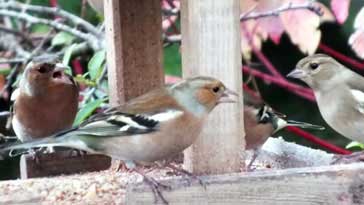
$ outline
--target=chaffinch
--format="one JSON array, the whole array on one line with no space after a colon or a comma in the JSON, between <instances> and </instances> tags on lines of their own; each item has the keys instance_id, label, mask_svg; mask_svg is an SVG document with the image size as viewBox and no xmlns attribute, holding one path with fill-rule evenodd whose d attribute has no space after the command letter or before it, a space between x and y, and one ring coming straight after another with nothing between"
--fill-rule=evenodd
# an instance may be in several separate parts
<instances>
[{"instance_id":1,"label":"chaffinch","mask_svg":"<svg viewBox=\"0 0 364 205\"><path fill-rule=\"evenodd\" d=\"M132 100L121 106L109 109L92 117L78 127L51 137L26 143L10 146L3 149L7 150L18 149L27 149L35 147L56 146L61 146L79 149L94 153L99 153L107 155L115 159L124 161L129 169L131 168L144 176L144 180L163 198L158 189L159 184L153 178L148 178L142 173L134 168L134 162L144 163L148 163L168 158L181 152L192 144L200 134L204 122L210 112L220 103L235 102L230 95L238 95L225 87L223 83L215 78L198 76L184 80L171 86L156 89Z\"/></svg>"},{"instance_id":2,"label":"chaffinch","mask_svg":"<svg viewBox=\"0 0 364 205\"><path fill-rule=\"evenodd\" d=\"M72 77L64 73L65 66L51 62L38 61L40 62L33 61L27 65L20 81L19 88L15 90L11 98L14 100L12 126L18 138L22 141L27 141L34 139L46 137L65 129L71 128L73 122L77 112L78 106L78 87Z\"/></svg>"},{"instance_id":3,"label":"chaffinch","mask_svg":"<svg viewBox=\"0 0 364 205\"><path fill-rule=\"evenodd\" d=\"M253 150L253 155L248 165L247 164L247 169L250 170L253 163L257 157L259 153L261 147L267 140L271 136L278 131L288 126L293 126L302 128L323 130L324 127L303 122L288 120L284 119L284 115L275 111L269 106L264 104L263 101L256 99L252 101L253 98L248 95L244 92L244 120L246 147L247 150Z\"/></svg>"},{"instance_id":4,"label":"chaffinch","mask_svg":"<svg viewBox=\"0 0 364 205\"><path fill-rule=\"evenodd\" d=\"M298 62L295 69L287 75L288 77L297 78L303 81L312 88L321 114L325 121L336 131L347 138L364 143L364 78L358 74L350 70L331 57L324 54L317 54L303 58Z\"/></svg>"}]
</instances>

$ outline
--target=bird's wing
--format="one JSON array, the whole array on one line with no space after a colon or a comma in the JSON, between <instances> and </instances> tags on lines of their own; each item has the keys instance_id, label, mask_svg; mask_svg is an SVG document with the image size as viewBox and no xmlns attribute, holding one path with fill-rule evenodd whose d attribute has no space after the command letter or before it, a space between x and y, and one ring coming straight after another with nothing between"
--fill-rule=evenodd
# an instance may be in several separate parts
<instances>
[{"instance_id":1,"label":"bird's wing","mask_svg":"<svg viewBox=\"0 0 364 205\"><path fill-rule=\"evenodd\" d=\"M156 131L158 130L160 124L166 121L174 119L183 114L183 110L168 109L163 111L156 113L151 114L147 113L131 114L117 111L109 114L93 121L85 125L80 127L75 131L79 134L81 134L104 137L129 136L135 134L144 134Z\"/></svg>"},{"instance_id":2,"label":"bird's wing","mask_svg":"<svg viewBox=\"0 0 364 205\"><path fill-rule=\"evenodd\" d=\"M361 113L364 114L364 78L355 73L349 82L347 82L348 88L349 86L350 93L356 101L355 108L357 110Z\"/></svg>"},{"instance_id":3,"label":"bird's wing","mask_svg":"<svg viewBox=\"0 0 364 205\"><path fill-rule=\"evenodd\" d=\"M132 100L123 105L109 109L101 113L95 115L80 125L76 130L79 132L84 132L88 134L104 136L122 136L135 134L148 133L157 130L160 124L165 121L171 120L183 114L183 109L169 93L167 89L161 88L163 89L157 89L148 93L147 95L143 95Z\"/></svg>"}]
</instances>

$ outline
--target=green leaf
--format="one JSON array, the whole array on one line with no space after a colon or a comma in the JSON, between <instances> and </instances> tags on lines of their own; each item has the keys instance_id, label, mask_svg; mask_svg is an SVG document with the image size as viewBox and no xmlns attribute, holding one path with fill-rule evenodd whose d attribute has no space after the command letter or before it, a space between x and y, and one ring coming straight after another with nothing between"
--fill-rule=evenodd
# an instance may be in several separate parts
<instances>
[{"instance_id":1,"label":"green leaf","mask_svg":"<svg viewBox=\"0 0 364 205\"><path fill-rule=\"evenodd\" d=\"M82 75L78 75L74 77L75 81L81 84L84 84L88 86L95 87L97 84L93 81L86 78L84 78L86 77Z\"/></svg>"},{"instance_id":2,"label":"green leaf","mask_svg":"<svg viewBox=\"0 0 364 205\"><path fill-rule=\"evenodd\" d=\"M52 40L51 45L54 46L70 45L74 40L75 38L74 36L67 32L59 32Z\"/></svg>"},{"instance_id":3,"label":"green leaf","mask_svg":"<svg viewBox=\"0 0 364 205\"><path fill-rule=\"evenodd\" d=\"M4 75L7 76L11 71L11 69L9 68L1 68L0 71L0 75Z\"/></svg>"},{"instance_id":4,"label":"green leaf","mask_svg":"<svg viewBox=\"0 0 364 205\"><path fill-rule=\"evenodd\" d=\"M80 124L94 112L106 99L99 99L91 101L86 104L79 110L77 114L74 122L73 125L76 126Z\"/></svg>"},{"instance_id":5,"label":"green leaf","mask_svg":"<svg viewBox=\"0 0 364 205\"><path fill-rule=\"evenodd\" d=\"M30 30L31 30L32 33L45 34L49 32L51 28L50 26L42 24L36 24L32 25Z\"/></svg>"},{"instance_id":6,"label":"green leaf","mask_svg":"<svg viewBox=\"0 0 364 205\"><path fill-rule=\"evenodd\" d=\"M88 69L90 77L93 80L95 80L99 78L102 72L104 65L106 54L105 50L101 50L97 52L96 52L90 60L88 64Z\"/></svg>"},{"instance_id":7,"label":"green leaf","mask_svg":"<svg viewBox=\"0 0 364 205\"><path fill-rule=\"evenodd\" d=\"M72 56L72 54L74 50L77 45L78 44L73 44L67 48L63 57L62 64L65 65L69 65L70 60ZM72 75L72 70L70 69L66 69L65 73Z\"/></svg>"},{"instance_id":8,"label":"green leaf","mask_svg":"<svg viewBox=\"0 0 364 205\"><path fill-rule=\"evenodd\" d=\"M356 141L354 141L350 142L349 144L347 144L345 148L347 149L356 148L364 149L364 144L360 143Z\"/></svg>"}]
</instances>

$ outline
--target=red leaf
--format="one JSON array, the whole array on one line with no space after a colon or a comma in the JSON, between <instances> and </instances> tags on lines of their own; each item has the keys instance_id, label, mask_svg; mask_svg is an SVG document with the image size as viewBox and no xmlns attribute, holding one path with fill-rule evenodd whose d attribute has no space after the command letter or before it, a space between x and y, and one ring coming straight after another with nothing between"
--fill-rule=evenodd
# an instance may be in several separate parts
<instances>
[{"instance_id":1,"label":"red leaf","mask_svg":"<svg viewBox=\"0 0 364 205\"><path fill-rule=\"evenodd\" d=\"M331 7L336 18L338 23L343 24L347 18L349 13L350 0L331 0Z\"/></svg>"},{"instance_id":2,"label":"red leaf","mask_svg":"<svg viewBox=\"0 0 364 205\"><path fill-rule=\"evenodd\" d=\"M364 29L358 29L350 36L349 40L349 44L350 44L352 48L359 57L363 59L364 57Z\"/></svg>"}]
</instances>

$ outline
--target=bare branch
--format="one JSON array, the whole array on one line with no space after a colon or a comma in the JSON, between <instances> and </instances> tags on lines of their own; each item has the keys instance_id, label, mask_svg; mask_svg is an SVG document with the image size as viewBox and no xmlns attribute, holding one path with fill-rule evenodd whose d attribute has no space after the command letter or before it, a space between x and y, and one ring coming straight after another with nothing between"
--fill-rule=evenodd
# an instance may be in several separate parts
<instances>
[{"instance_id":1,"label":"bare branch","mask_svg":"<svg viewBox=\"0 0 364 205\"><path fill-rule=\"evenodd\" d=\"M102 47L101 43L102 44L100 39L95 36L91 34L82 32L74 28L72 28L67 25L60 23L56 21L40 18L32 16L26 13L21 13L14 11L2 9L0 9L0 16L7 16L20 19L34 24L38 23L47 25L63 31L65 31L75 36L84 40L89 43L92 49L97 50L101 49Z\"/></svg>"},{"instance_id":2,"label":"bare branch","mask_svg":"<svg viewBox=\"0 0 364 205\"><path fill-rule=\"evenodd\" d=\"M277 9L264 12L251 12L248 15L242 14L240 18L241 21L247 21L245 20L255 19L273 16L277 16L281 13L286 11L295 10L300 10L305 9L313 12L319 16L323 16L323 12L319 6L315 5L314 4L311 0L310 2L304 3L305 4L294 5L291 3L289 3L278 8Z\"/></svg>"},{"instance_id":3,"label":"bare branch","mask_svg":"<svg viewBox=\"0 0 364 205\"><path fill-rule=\"evenodd\" d=\"M73 23L77 26L81 26L89 32L98 37L102 37L103 33L101 32L94 26L92 24L77 16L61 9L57 7L49 7L26 4L14 1L4 3L0 3L0 9L8 10L9 9L21 10L26 11L30 11L45 14L45 13L54 15L62 17L69 20L69 21Z\"/></svg>"}]
</instances>

